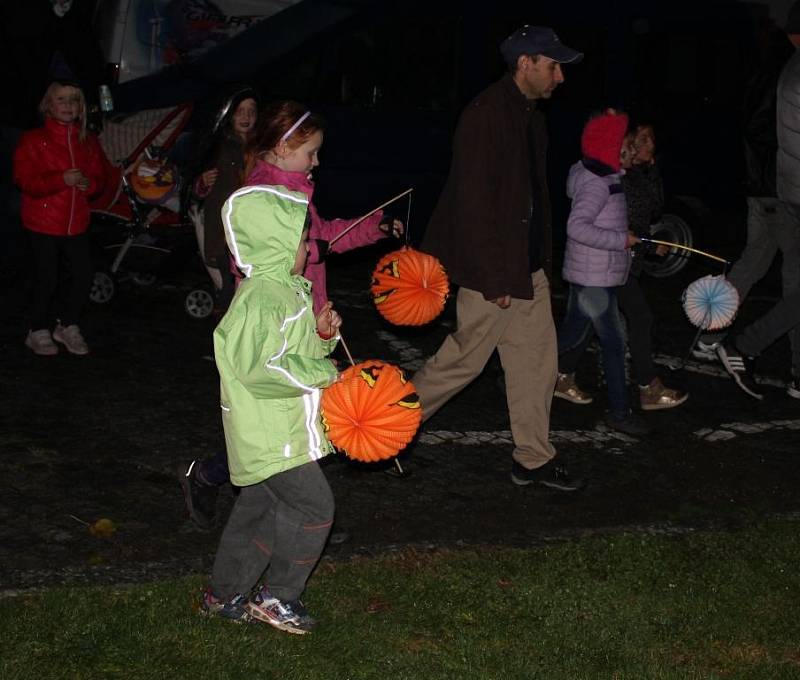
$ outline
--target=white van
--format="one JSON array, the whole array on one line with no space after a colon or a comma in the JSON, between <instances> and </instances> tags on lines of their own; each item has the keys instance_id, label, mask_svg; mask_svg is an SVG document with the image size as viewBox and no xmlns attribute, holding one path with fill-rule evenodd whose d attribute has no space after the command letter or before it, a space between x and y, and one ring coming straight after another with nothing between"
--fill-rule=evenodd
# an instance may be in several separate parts
<instances>
[{"instance_id":1,"label":"white van","mask_svg":"<svg viewBox=\"0 0 800 680\"><path fill-rule=\"evenodd\" d=\"M97 3L94 20L95 28L108 69L106 83L117 84L151 74L166 66L188 62L260 21L296 4L299 0L175 0L105 0Z\"/></svg>"}]
</instances>

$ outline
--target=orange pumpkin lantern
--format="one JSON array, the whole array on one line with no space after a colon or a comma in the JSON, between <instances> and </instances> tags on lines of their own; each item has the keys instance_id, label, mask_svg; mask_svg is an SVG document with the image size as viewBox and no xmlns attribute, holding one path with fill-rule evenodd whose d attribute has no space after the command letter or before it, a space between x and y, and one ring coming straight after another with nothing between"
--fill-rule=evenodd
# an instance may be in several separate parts
<instances>
[{"instance_id":1,"label":"orange pumpkin lantern","mask_svg":"<svg viewBox=\"0 0 800 680\"><path fill-rule=\"evenodd\" d=\"M393 457L412 440L420 424L423 413L413 384L407 379L403 370L389 363L374 360L360 363L343 371L340 380L323 391L321 402L322 422L330 441L349 457L364 462L373 462Z\"/></svg>"},{"instance_id":2,"label":"orange pumpkin lantern","mask_svg":"<svg viewBox=\"0 0 800 680\"><path fill-rule=\"evenodd\" d=\"M393 324L417 326L429 323L442 312L449 290L449 282L443 267L437 258L408 247L386 254L378 263L372 278L371 290L376 307L383 317Z\"/></svg>"},{"instance_id":3,"label":"orange pumpkin lantern","mask_svg":"<svg viewBox=\"0 0 800 680\"><path fill-rule=\"evenodd\" d=\"M177 172L173 165L169 163L144 158L135 164L129 176L130 181L137 195L145 202L160 205L166 203L178 190Z\"/></svg>"}]
</instances>

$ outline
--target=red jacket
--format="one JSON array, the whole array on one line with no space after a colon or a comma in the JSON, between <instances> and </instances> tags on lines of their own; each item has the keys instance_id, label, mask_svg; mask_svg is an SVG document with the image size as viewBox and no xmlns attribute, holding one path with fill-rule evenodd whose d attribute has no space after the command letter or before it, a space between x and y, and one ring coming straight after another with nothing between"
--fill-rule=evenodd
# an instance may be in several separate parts
<instances>
[{"instance_id":1,"label":"red jacket","mask_svg":"<svg viewBox=\"0 0 800 680\"><path fill-rule=\"evenodd\" d=\"M43 127L24 133L20 139L14 155L14 180L21 190L21 216L23 225L31 231L58 236L75 236L87 231L90 216L88 198L103 189L104 173L99 145L94 135L88 135L83 142L79 142L77 126L60 123L48 117ZM78 168L90 181L89 187L85 191L65 185L63 173L70 168Z\"/></svg>"}]
</instances>

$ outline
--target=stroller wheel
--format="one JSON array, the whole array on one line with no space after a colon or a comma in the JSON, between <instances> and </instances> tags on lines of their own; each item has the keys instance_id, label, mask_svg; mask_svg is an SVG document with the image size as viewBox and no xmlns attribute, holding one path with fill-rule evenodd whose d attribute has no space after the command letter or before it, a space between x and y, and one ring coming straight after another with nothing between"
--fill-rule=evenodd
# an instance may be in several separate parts
<instances>
[{"instance_id":1,"label":"stroller wheel","mask_svg":"<svg viewBox=\"0 0 800 680\"><path fill-rule=\"evenodd\" d=\"M208 291L201 289L196 289L189 292L186 296L184 303L185 310L192 318L202 319L207 317L213 312L214 300L212 296Z\"/></svg>"},{"instance_id":2,"label":"stroller wheel","mask_svg":"<svg viewBox=\"0 0 800 680\"><path fill-rule=\"evenodd\" d=\"M156 283L157 278L155 274L149 273L137 273L133 275L133 282L137 285L143 287L147 287L151 286Z\"/></svg>"},{"instance_id":3,"label":"stroller wheel","mask_svg":"<svg viewBox=\"0 0 800 680\"><path fill-rule=\"evenodd\" d=\"M101 271L97 271L94 275L92 286L89 296L91 301L100 304L106 303L113 298L115 291L115 283L113 278L107 272Z\"/></svg>"}]
</instances>

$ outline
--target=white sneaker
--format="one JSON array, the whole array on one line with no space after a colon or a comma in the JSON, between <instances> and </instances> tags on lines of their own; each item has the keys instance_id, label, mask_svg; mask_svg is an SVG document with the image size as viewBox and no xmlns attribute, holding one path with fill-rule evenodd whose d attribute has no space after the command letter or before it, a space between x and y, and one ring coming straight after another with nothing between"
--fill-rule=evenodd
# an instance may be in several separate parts
<instances>
[{"instance_id":1,"label":"white sneaker","mask_svg":"<svg viewBox=\"0 0 800 680\"><path fill-rule=\"evenodd\" d=\"M59 349L53 341L50 331L47 328L34 331L29 330L28 334L25 340L25 345L29 348L36 354L42 356L52 356L58 354Z\"/></svg>"},{"instance_id":2,"label":"white sneaker","mask_svg":"<svg viewBox=\"0 0 800 680\"><path fill-rule=\"evenodd\" d=\"M65 345L69 352L76 355L85 355L89 353L89 348L82 335L78 326L74 324L64 327L59 323L53 332L53 339Z\"/></svg>"},{"instance_id":3,"label":"white sneaker","mask_svg":"<svg viewBox=\"0 0 800 680\"><path fill-rule=\"evenodd\" d=\"M692 356L697 359L705 361L717 361L718 359L716 351L720 344L719 342L715 342L707 343L699 340L691 352Z\"/></svg>"}]
</instances>

